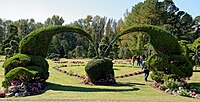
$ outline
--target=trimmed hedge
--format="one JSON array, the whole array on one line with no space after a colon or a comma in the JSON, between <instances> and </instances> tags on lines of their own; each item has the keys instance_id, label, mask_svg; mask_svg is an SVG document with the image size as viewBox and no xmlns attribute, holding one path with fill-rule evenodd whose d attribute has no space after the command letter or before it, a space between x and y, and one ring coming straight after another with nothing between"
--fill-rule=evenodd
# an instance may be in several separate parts
<instances>
[{"instance_id":1,"label":"trimmed hedge","mask_svg":"<svg viewBox=\"0 0 200 102\"><path fill-rule=\"evenodd\" d=\"M156 54L148 58L147 62L147 66L152 72L151 76L153 80L160 81L164 81L164 79L174 78L177 79L183 77L191 77L192 75L193 70L192 69L193 66L188 58L188 48L184 42L180 42L180 46L176 38L167 31L155 26L149 25L135 25L137 26L132 26L124 30L118 34L116 36L112 42L110 43L113 43L120 37L126 34L128 34L134 32L146 32L146 34L148 34L150 38L150 42L154 49L158 54ZM200 38L194 42L193 46L199 44L200 40Z\"/></svg>"},{"instance_id":2,"label":"trimmed hedge","mask_svg":"<svg viewBox=\"0 0 200 102\"><path fill-rule=\"evenodd\" d=\"M11 81L15 79L18 79L24 81L26 80L27 81L33 80L32 79L37 73L37 71L33 71L26 69L28 68L22 67L16 67L16 68L10 71L4 76L4 80L2 82L2 86L7 88L10 84L10 80Z\"/></svg>"},{"instance_id":3,"label":"trimmed hedge","mask_svg":"<svg viewBox=\"0 0 200 102\"><path fill-rule=\"evenodd\" d=\"M171 72L173 74L177 77L191 77L193 73L193 66L192 64L186 56L178 55L171 55L169 60L171 61L170 65L170 69L169 69Z\"/></svg>"},{"instance_id":4,"label":"trimmed hedge","mask_svg":"<svg viewBox=\"0 0 200 102\"><path fill-rule=\"evenodd\" d=\"M26 81L37 80L44 81L48 79L49 75L48 69L49 67L48 63L45 59L45 58L47 54L48 48L53 36L57 34L59 34L63 32L72 32L77 33L83 35L90 40L94 46L91 36L84 31L78 28L66 26L54 26L52 27L48 27L44 28L34 31L29 34L22 40L21 41L19 47L19 53L8 59L4 62L3 66L5 69L5 75L4 80L2 83L3 87L8 87L8 86L11 80L18 79L22 81Z\"/></svg>"},{"instance_id":5,"label":"trimmed hedge","mask_svg":"<svg viewBox=\"0 0 200 102\"><path fill-rule=\"evenodd\" d=\"M4 62L3 66L5 69L5 75L11 70L15 68L16 67L22 67L33 66L37 66L41 68L42 68L44 73L48 72L48 67L49 67L48 63L43 57L30 55L22 54L17 54L15 55L9 59Z\"/></svg>"},{"instance_id":6,"label":"trimmed hedge","mask_svg":"<svg viewBox=\"0 0 200 102\"><path fill-rule=\"evenodd\" d=\"M100 83L96 83L100 80L102 80L107 81L104 83L109 83L110 80L114 79L114 73L112 60L108 59L94 59L90 61L89 61L87 65L85 66L85 70L88 76L93 84L102 84ZM112 84L111 82L110 84Z\"/></svg>"},{"instance_id":7,"label":"trimmed hedge","mask_svg":"<svg viewBox=\"0 0 200 102\"><path fill-rule=\"evenodd\" d=\"M163 81L171 78L176 79L178 79L184 77L191 77L193 72L193 66L187 57L182 55L168 55L160 54L156 54L152 56L147 60L147 67L152 71L151 76L152 79L158 81Z\"/></svg>"},{"instance_id":8,"label":"trimmed hedge","mask_svg":"<svg viewBox=\"0 0 200 102\"><path fill-rule=\"evenodd\" d=\"M166 67L167 69L169 66L169 56L164 54L156 54L152 56L147 59L146 64L149 70L156 72L159 71L164 71Z\"/></svg>"},{"instance_id":9,"label":"trimmed hedge","mask_svg":"<svg viewBox=\"0 0 200 102\"><path fill-rule=\"evenodd\" d=\"M17 54L12 57L8 59L4 62L3 66L5 70L5 72L4 70L5 76L8 72L16 67L20 67L18 66L24 67L28 65L31 61L31 60L30 56L29 56L25 54Z\"/></svg>"},{"instance_id":10,"label":"trimmed hedge","mask_svg":"<svg viewBox=\"0 0 200 102\"><path fill-rule=\"evenodd\" d=\"M178 54L178 55L182 53L181 48L176 38L167 31L155 26L149 25L138 25L136 26L132 26L124 30L118 34L117 34L112 43L118 39L120 37L126 34L128 34L134 32L146 32L150 37L150 42L154 48L157 53L161 53L169 55L170 54Z\"/></svg>"},{"instance_id":11,"label":"trimmed hedge","mask_svg":"<svg viewBox=\"0 0 200 102\"><path fill-rule=\"evenodd\" d=\"M63 32L72 32L77 33L83 35L91 41L92 44L93 42L93 41L90 35L84 31L82 29L73 27L65 26L55 26L51 27L48 27L44 28L34 31L29 34L20 42L19 47L19 52L25 54L40 56L45 57L47 56L48 47L51 41L53 36L57 34L59 34Z\"/></svg>"}]
</instances>

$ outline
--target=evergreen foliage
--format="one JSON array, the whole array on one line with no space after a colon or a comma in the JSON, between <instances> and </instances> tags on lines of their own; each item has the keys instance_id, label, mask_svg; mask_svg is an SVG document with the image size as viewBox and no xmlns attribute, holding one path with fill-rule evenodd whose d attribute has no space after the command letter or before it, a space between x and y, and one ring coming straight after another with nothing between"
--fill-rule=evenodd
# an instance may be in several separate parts
<instances>
[{"instance_id":1,"label":"evergreen foliage","mask_svg":"<svg viewBox=\"0 0 200 102\"><path fill-rule=\"evenodd\" d=\"M20 53L34 55L39 56L46 57L48 50L48 48L53 36L60 33L65 32L73 32L86 36L92 43L93 41L90 35L85 32L79 28L72 27L66 26L54 26L52 27L48 27L37 30L32 32L23 39L20 43L19 47L19 51Z\"/></svg>"},{"instance_id":2,"label":"evergreen foliage","mask_svg":"<svg viewBox=\"0 0 200 102\"><path fill-rule=\"evenodd\" d=\"M91 36L82 30L81 29L67 26L56 26L52 27L49 27L40 29L32 32L21 41L19 47L19 54L17 54L14 56L6 60L3 65L5 69L5 75L4 80L2 83L3 87L8 87L9 83L14 79L18 79L22 81L40 80L44 81L48 79L49 75L48 68L49 67L48 63L45 59L45 57L46 57L49 45L53 36L60 33L65 32L72 32L80 34L84 36L90 40L92 42Z\"/></svg>"},{"instance_id":3,"label":"evergreen foliage","mask_svg":"<svg viewBox=\"0 0 200 102\"><path fill-rule=\"evenodd\" d=\"M16 26L12 25L10 25L10 31L8 35L8 36L9 37L4 40L3 41L1 49L2 53L3 51L6 56L6 59L11 57L15 54L18 53L18 47L20 40L20 38L17 33L18 31Z\"/></svg>"},{"instance_id":4,"label":"evergreen foliage","mask_svg":"<svg viewBox=\"0 0 200 102\"><path fill-rule=\"evenodd\" d=\"M164 81L164 79L171 79L169 78L179 79L185 77L191 77L192 75L193 70L193 66L188 58L187 59L188 56L186 48L182 47L181 46L183 46L183 44L180 46L179 44L176 38L171 35L170 33L165 30L161 29L161 28L150 25L136 25L138 26L133 26L128 28L124 30L116 36L112 43L116 40L121 36L134 32L145 32L149 35L150 39L150 42L154 49L158 54L156 54L148 58L147 63L147 67L153 72L151 76L152 78L153 79L159 81Z\"/></svg>"},{"instance_id":5,"label":"evergreen foliage","mask_svg":"<svg viewBox=\"0 0 200 102\"><path fill-rule=\"evenodd\" d=\"M190 61L186 56L180 55L170 55L160 54L156 54L152 56L147 60L147 67L152 71L151 75L152 79L158 81L162 81L167 80L171 78L175 79L179 79L185 77L191 77L193 72L193 66Z\"/></svg>"},{"instance_id":6,"label":"evergreen foliage","mask_svg":"<svg viewBox=\"0 0 200 102\"><path fill-rule=\"evenodd\" d=\"M97 84L96 82L98 82L100 80L104 80L108 82L110 81L108 80L114 79L114 73L112 60L108 59L94 59L89 62L88 63L85 67L85 70L88 76L91 80L92 83Z\"/></svg>"},{"instance_id":7,"label":"evergreen foliage","mask_svg":"<svg viewBox=\"0 0 200 102\"><path fill-rule=\"evenodd\" d=\"M91 43L90 42L87 55L90 59L91 58L95 57L95 54L96 56L94 45L93 47Z\"/></svg>"},{"instance_id":8,"label":"evergreen foliage","mask_svg":"<svg viewBox=\"0 0 200 102\"><path fill-rule=\"evenodd\" d=\"M132 26L124 30L118 34L117 34L112 43L120 37L126 34L134 32L146 32L149 36L150 38L150 42L154 48L157 53L170 54L181 54L181 48L177 40L168 32L167 31L155 26L149 25L138 25L136 26Z\"/></svg>"}]
</instances>

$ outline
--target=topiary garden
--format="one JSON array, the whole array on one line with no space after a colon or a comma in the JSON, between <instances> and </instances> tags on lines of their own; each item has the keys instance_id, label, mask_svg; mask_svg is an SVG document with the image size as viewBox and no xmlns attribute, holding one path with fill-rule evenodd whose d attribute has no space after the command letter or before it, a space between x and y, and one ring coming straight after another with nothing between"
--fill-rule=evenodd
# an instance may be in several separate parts
<instances>
[{"instance_id":1,"label":"topiary garden","mask_svg":"<svg viewBox=\"0 0 200 102\"><path fill-rule=\"evenodd\" d=\"M57 26L53 27L49 27L40 29L32 32L21 41L19 45L19 53L10 58L6 60L3 66L5 69L5 73L4 80L2 83L3 87L8 88L11 86L13 81L16 80L20 83L31 83L29 82L37 83L43 83L47 80L49 76L48 67L49 67L47 61L45 60L50 42L53 36L62 32L73 32L84 35L86 37L93 43L91 36L81 29L67 26ZM116 35L114 39L107 47L105 51L120 37L126 34L133 32L146 32L150 37L150 42L154 48L156 52L156 54L148 58L147 63L148 68L152 71L151 75L152 79L158 82L162 83L172 79L177 81L183 78L188 78L192 76L193 66L190 61L186 56L182 54L182 49L177 40L168 32L160 28L154 26L148 25L136 25L138 26L133 26L127 29ZM94 59L87 64L85 68L86 73L90 80L94 84L116 84L114 73L112 60L105 58L108 56L102 56L104 57L97 56L98 59ZM38 87L42 85L37 84L31 92L38 92L34 90L44 89L42 88ZM95 49L98 56L98 49ZM39 94L42 91L38 91ZM24 93L25 95L28 93Z\"/></svg>"},{"instance_id":2,"label":"topiary garden","mask_svg":"<svg viewBox=\"0 0 200 102\"><path fill-rule=\"evenodd\" d=\"M168 32L167 31L155 26L147 25L136 25L138 26L133 26L126 29L116 36L113 42L123 35L128 34L134 32L146 32L146 34L148 34L150 39L150 43L153 47L156 53L152 56L149 57L146 64L148 68L151 72L151 75L150 75L153 80L155 80L156 85L159 85L156 87L159 87L163 90L167 89L168 88L166 84L167 82L168 84L170 79L171 80L169 84L178 82L182 83L170 89L171 90L173 90L181 86L187 88L187 77L188 79L192 76L193 72L193 65L191 61L188 57L188 48L182 43L177 41L177 39ZM165 86L163 87L160 86Z\"/></svg>"},{"instance_id":3,"label":"topiary garden","mask_svg":"<svg viewBox=\"0 0 200 102\"><path fill-rule=\"evenodd\" d=\"M46 60L45 60L50 42L53 36L62 32L73 32L84 35L85 36L91 41L92 41L90 36L85 32L81 29L67 26L56 26L54 27L49 27L37 30L32 32L21 41L19 45L19 53L8 59L4 62L3 66L5 70L5 74L4 79L2 83L2 86L6 88L10 93L15 94L12 90L19 86L20 88L25 87L27 87L27 83L35 84L36 83L35 87L31 87L30 91L22 94L25 95L30 95L30 93L34 93L36 92L40 93L41 86L42 83L43 85L48 78L49 74L48 70L49 66ZM12 83L14 81L18 83L15 87L14 87ZM33 85L28 85L31 86L35 86Z\"/></svg>"}]
</instances>

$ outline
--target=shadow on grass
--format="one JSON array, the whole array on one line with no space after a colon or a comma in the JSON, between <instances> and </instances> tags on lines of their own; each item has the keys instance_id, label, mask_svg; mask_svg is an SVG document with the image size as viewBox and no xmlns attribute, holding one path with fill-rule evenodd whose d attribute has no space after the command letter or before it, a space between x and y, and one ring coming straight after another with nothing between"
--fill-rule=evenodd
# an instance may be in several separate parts
<instances>
[{"instance_id":1,"label":"shadow on grass","mask_svg":"<svg viewBox=\"0 0 200 102\"><path fill-rule=\"evenodd\" d=\"M200 72L200 70L193 70L193 72Z\"/></svg>"},{"instance_id":2,"label":"shadow on grass","mask_svg":"<svg viewBox=\"0 0 200 102\"><path fill-rule=\"evenodd\" d=\"M139 85L144 85L146 84L138 83L122 83L118 82L117 84L109 85L104 85L107 86L112 86L116 87L125 86L130 86L131 87Z\"/></svg>"},{"instance_id":3,"label":"shadow on grass","mask_svg":"<svg viewBox=\"0 0 200 102\"><path fill-rule=\"evenodd\" d=\"M189 85L193 88L197 89L195 92L198 94L200 94L200 83L189 83Z\"/></svg>"},{"instance_id":4,"label":"shadow on grass","mask_svg":"<svg viewBox=\"0 0 200 102\"><path fill-rule=\"evenodd\" d=\"M116 89L112 89L100 88L89 88L85 87L71 86L63 85L52 83L47 83L46 91L49 90L65 91L70 91L85 92L116 92L131 91L135 91L139 90L139 88L135 88L123 89L118 89L120 88Z\"/></svg>"},{"instance_id":5,"label":"shadow on grass","mask_svg":"<svg viewBox=\"0 0 200 102\"><path fill-rule=\"evenodd\" d=\"M112 69L115 70L119 70L121 69L115 68Z\"/></svg>"}]
</instances>

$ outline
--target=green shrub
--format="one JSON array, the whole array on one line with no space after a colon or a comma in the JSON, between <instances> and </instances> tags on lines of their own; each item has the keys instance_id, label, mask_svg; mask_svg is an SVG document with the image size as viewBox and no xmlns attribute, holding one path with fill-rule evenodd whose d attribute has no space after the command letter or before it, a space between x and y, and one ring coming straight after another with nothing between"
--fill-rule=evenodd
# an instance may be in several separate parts
<instances>
[{"instance_id":1,"label":"green shrub","mask_svg":"<svg viewBox=\"0 0 200 102\"><path fill-rule=\"evenodd\" d=\"M88 76L91 80L91 82L95 84L96 81L103 79L107 81L111 79L114 79L114 75L113 64L111 60L109 59L94 59L90 61L89 61L87 65L85 66L85 70Z\"/></svg>"},{"instance_id":2,"label":"green shrub","mask_svg":"<svg viewBox=\"0 0 200 102\"><path fill-rule=\"evenodd\" d=\"M157 72L159 71L155 72L153 72L150 74L150 78L151 76L152 80L155 80L157 82L164 82L164 75L166 75L162 72Z\"/></svg>"},{"instance_id":3,"label":"green shrub","mask_svg":"<svg viewBox=\"0 0 200 102\"><path fill-rule=\"evenodd\" d=\"M146 32L146 34L148 34L150 38L150 42L156 52L159 53L170 55L171 54L176 54L180 55L182 53L181 48L176 38L171 34L167 31L155 26L149 25L135 25L133 26L132 26L124 30L117 35L116 36L113 41L113 42L119 38L120 37L126 34L129 34L133 32L138 32L138 31L142 32Z\"/></svg>"},{"instance_id":4,"label":"green shrub","mask_svg":"<svg viewBox=\"0 0 200 102\"><path fill-rule=\"evenodd\" d=\"M187 57L189 57L189 54L190 50L187 44L187 41L183 40L182 40L178 42L180 43L179 44L181 48L182 54L183 55Z\"/></svg>"},{"instance_id":5,"label":"green shrub","mask_svg":"<svg viewBox=\"0 0 200 102\"><path fill-rule=\"evenodd\" d=\"M25 67L31 62L31 58L27 55L23 54L17 54L12 57L8 59L4 62L3 66L5 69L5 75L11 70L15 68L16 67Z\"/></svg>"},{"instance_id":6,"label":"green shrub","mask_svg":"<svg viewBox=\"0 0 200 102\"><path fill-rule=\"evenodd\" d=\"M181 83L176 81L172 79L170 79L166 81L165 80L164 85L165 87L171 89L177 88L182 85L181 84Z\"/></svg>"},{"instance_id":7,"label":"green shrub","mask_svg":"<svg viewBox=\"0 0 200 102\"><path fill-rule=\"evenodd\" d=\"M33 79L31 78L33 78L36 73L37 75L37 71L31 71L24 67L16 67L16 68L10 71L4 76L4 81L3 79L2 86L5 87L9 87L7 86L11 83L9 82L15 79L18 79L22 81L26 81L24 80L29 81Z\"/></svg>"},{"instance_id":8,"label":"green shrub","mask_svg":"<svg viewBox=\"0 0 200 102\"><path fill-rule=\"evenodd\" d=\"M47 80L49 76L48 68L49 66L47 62L44 58L46 57L49 45L51 41L53 36L60 33L65 32L72 32L77 33L83 35L90 40L93 45L94 45L91 36L84 31L78 28L66 26L55 26L53 27L48 27L44 28L34 31L29 34L22 40L21 41L19 45L19 53L21 54L17 54L9 59L7 59L3 65L3 66L5 69L5 75L3 83L2 83L4 87L8 87L5 85L8 85L9 81L13 80L14 79L18 79L27 81L32 80ZM11 45L15 45L18 43L15 43L11 42ZM9 41L4 41L7 42Z\"/></svg>"},{"instance_id":9,"label":"green shrub","mask_svg":"<svg viewBox=\"0 0 200 102\"><path fill-rule=\"evenodd\" d=\"M182 89L177 91L178 95L187 97L191 97L191 92L187 92L189 91L185 89Z\"/></svg>"},{"instance_id":10,"label":"green shrub","mask_svg":"<svg viewBox=\"0 0 200 102\"><path fill-rule=\"evenodd\" d=\"M166 80L173 78L174 79L178 79L184 77L191 77L193 72L193 66L189 60L188 59L188 58L182 55L168 55L160 54L156 54L147 59L147 67L154 73L151 76L152 79L157 81ZM162 71L162 75L161 73Z\"/></svg>"},{"instance_id":11,"label":"green shrub","mask_svg":"<svg viewBox=\"0 0 200 102\"><path fill-rule=\"evenodd\" d=\"M5 74L9 73L8 72L16 67L22 67L33 66L37 66L43 69L44 73L48 72L48 67L49 67L48 63L44 58L39 56L35 56L23 54L16 54L15 56L11 57L12 58L6 60L3 65L3 66L5 69Z\"/></svg>"},{"instance_id":12,"label":"green shrub","mask_svg":"<svg viewBox=\"0 0 200 102\"><path fill-rule=\"evenodd\" d=\"M169 69L171 72L172 73L176 76L179 77L191 77L193 72L193 66L189 60L186 56L178 55L170 55L170 61L171 61Z\"/></svg>"},{"instance_id":13,"label":"green shrub","mask_svg":"<svg viewBox=\"0 0 200 102\"><path fill-rule=\"evenodd\" d=\"M26 67L17 67L8 72L4 77L4 81L2 82L2 86L5 87L7 87L9 85L10 81L15 80L13 79L18 79L22 81L26 81L37 80L43 81L48 79L49 75L49 72L44 72L43 69L37 66L30 66Z\"/></svg>"},{"instance_id":14,"label":"green shrub","mask_svg":"<svg viewBox=\"0 0 200 102\"><path fill-rule=\"evenodd\" d=\"M45 58L38 56L34 56L30 55L31 59L30 65L29 63L28 66L36 66L42 68L42 73L47 73L48 71L49 65L47 61L46 62Z\"/></svg>"},{"instance_id":15,"label":"green shrub","mask_svg":"<svg viewBox=\"0 0 200 102\"><path fill-rule=\"evenodd\" d=\"M176 38L171 34L167 31L155 26L149 25L134 25L124 30L115 36L114 40L110 43L112 44L115 41L120 37L126 34L130 34L133 32L146 32L146 34L148 34L150 39L150 43L153 47L155 51L157 54L154 55L148 58L147 63L147 67L153 72L151 75L151 76L153 80L162 81L166 79L175 78L176 79L183 77L191 77L192 75L192 68L193 66L188 58L188 47L187 47L185 42L183 41L179 44ZM200 41L199 39L194 42L193 45L198 45Z\"/></svg>"},{"instance_id":16,"label":"green shrub","mask_svg":"<svg viewBox=\"0 0 200 102\"><path fill-rule=\"evenodd\" d=\"M49 67L48 63L43 57L30 55L22 54L16 54L15 56L11 57L12 58L6 60L3 65L5 69L5 73L4 82L2 83L4 87L8 87L4 85L8 85L9 82L14 79L17 79L25 81L36 80L43 80L41 81L47 80L49 76L48 67Z\"/></svg>"},{"instance_id":17,"label":"green shrub","mask_svg":"<svg viewBox=\"0 0 200 102\"><path fill-rule=\"evenodd\" d=\"M156 72L157 71L163 71L163 73L166 69L167 68L169 67L169 56L164 54L156 54L148 58L146 64L149 70Z\"/></svg>"},{"instance_id":18,"label":"green shrub","mask_svg":"<svg viewBox=\"0 0 200 102\"><path fill-rule=\"evenodd\" d=\"M92 44L93 42L93 41L90 35L88 34L84 31L78 28L66 26L50 26L52 27L48 27L44 28L34 31L29 34L20 42L19 47L19 52L25 54L34 55L39 56L46 57L47 55L48 48L53 36L57 34L59 34L63 32L73 32L83 35L88 38L91 42Z\"/></svg>"}]
</instances>

